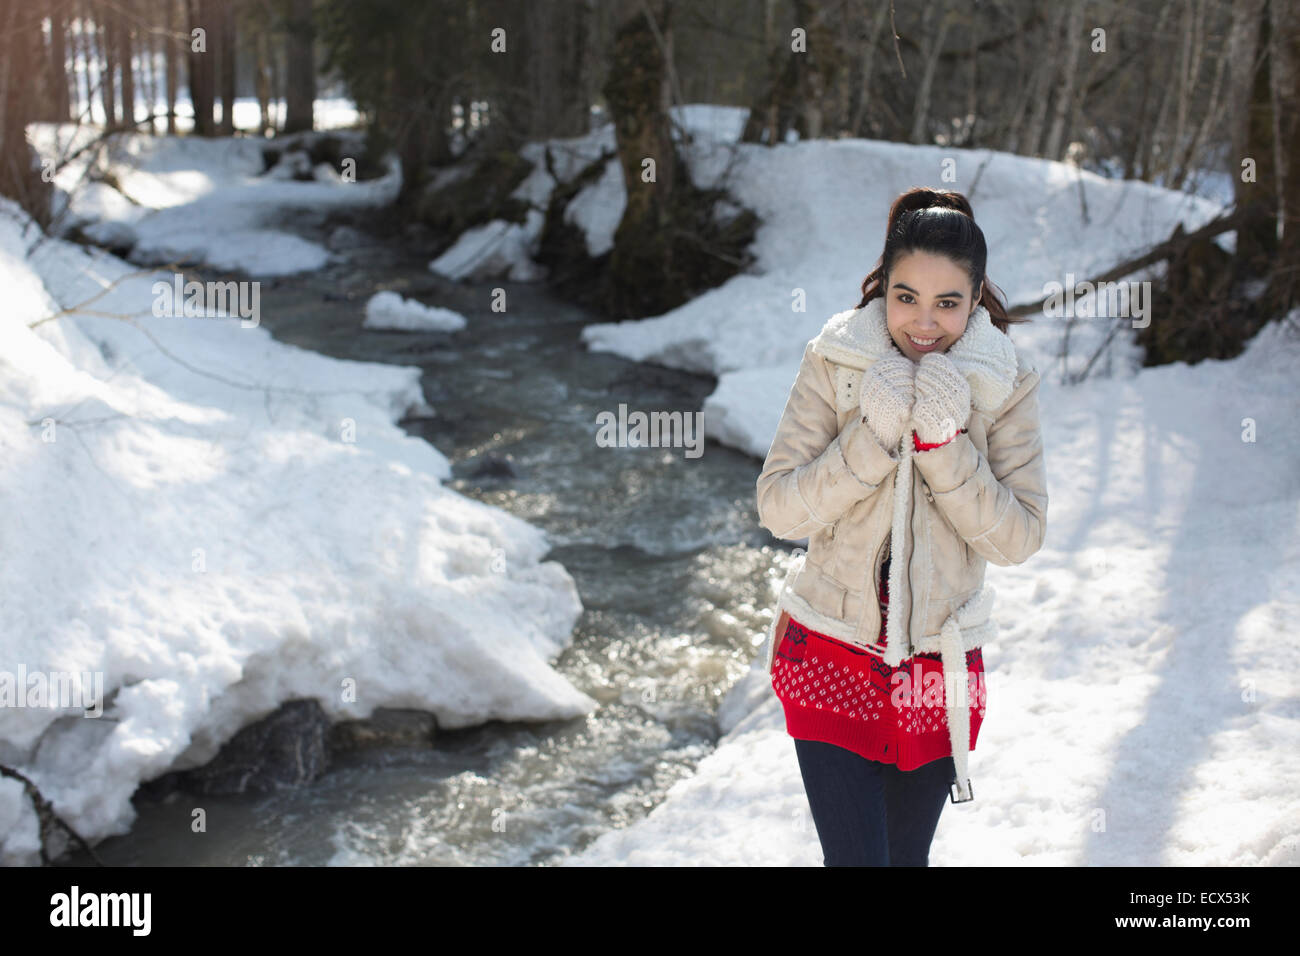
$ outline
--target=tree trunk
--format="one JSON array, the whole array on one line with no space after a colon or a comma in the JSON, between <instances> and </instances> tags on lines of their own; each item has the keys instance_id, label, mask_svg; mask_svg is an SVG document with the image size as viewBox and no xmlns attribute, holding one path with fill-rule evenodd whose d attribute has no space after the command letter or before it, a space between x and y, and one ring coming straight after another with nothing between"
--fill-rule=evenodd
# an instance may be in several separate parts
<instances>
[{"instance_id":1,"label":"tree trunk","mask_svg":"<svg viewBox=\"0 0 1300 956\"><path fill-rule=\"evenodd\" d=\"M854 136L865 136L864 123L867 104L869 100L874 70L875 51L889 9L888 2L880 2L878 6L876 15L873 21L868 39L863 48L860 83L858 94L858 101L849 125L850 134Z\"/></svg>"},{"instance_id":2,"label":"tree trunk","mask_svg":"<svg viewBox=\"0 0 1300 956\"><path fill-rule=\"evenodd\" d=\"M70 78L67 68L68 46L66 38L66 13L59 8L50 12L50 49L48 77L48 85L52 101L49 105L48 117L57 122L65 122L71 118L71 102L69 86Z\"/></svg>"},{"instance_id":3,"label":"tree trunk","mask_svg":"<svg viewBox=\"0 0 1300 956\"><path fill-rule=\"evenodd\" d=\"M270 109L271 87L270 67L268 61L271 54L265 32L255 34L253 41L255 93L258 101L260 118L259 135L266 135L273 127Z\"/></svg>"},{"instance_id":4,"label":"tree trunk","mask_svg":"<svg viewBox=\"0 0 1300 956\"><path fill-rule=\"evenodd\" d=\"M1017 134L1018 151L1025 155L1038 156L1045 133L1048 100L1055 85L1056 67L1060 60L1064 15L1060 6L1054 6L1047 22L1047 54L1040 58L1038 67L1035 71L1029 99L1029 114L1022 131Z\"/></svg>"},{"instance_id":5,"label":"tree trunk","mask_svg":"<svg viewBox=\"0 0 1300 956\"><path fill-rule=\"evenodd\" d=\"M1065 62L1063 72L1063 81L1057 92L1053 120L1043 155L1048 159L1059 160L1063 155L1063 143L1067 134L1066 121L1073 111L1075 83L1080 50L1086 43L1084 32L1084 3L1075 3L1070 9L1064 41L1065 47Z\"/></svg>"},{"instance_id":6,"label":"tree trunk","mask_svg":"<svg viewBox=\"0 0 1300 956\"><path fill-rule=\"evenodd\" d=\"M1173 162L1185 146L1184 139L1191 98L1195 91L1196 79L1199 71L1200 49L1198 42L1199 23L1198 8L1202 0L1195 0L1184 7L1181 35L1182 40L1177 72L1173 84L1177 89L1175 117L1173 128L1159 166L1161 180L1165 185L1169 185L1173 170Z\"/></svg>"},{"instance_id":7,"label":"tree trunk","mask_svg":"<svg viewBox=\"0 0 1300 956\"><path fill-rule=\"evenodd\" d=\"M1140 152L1140 177L1145 181L1152 182L1158 173L1159 164L1156 158L1158 145L1165 126L1173 93L1171 83L1161 83L1160 103L1154 119L1148 124L1143 123L1142 148ZM1177 0L1169 0L1162 6L1153 34L1162 35L1166 21Z\"/></svg>"},{"instance_id":8,"label":"tree trunk","mask_svg":"<svg viewBox=\"0 0 1300 956\"><path fill-rule=\"evenodd\" d=\"M177 135L176 119L176 104L178 88L178 70L177 61L179 56L176 35L177 21L175 0L166 0L165 7L166 38L164 42L166 99L167 114L166 123L166 131L168 135Z\"/></svg>"},{"instance_id":9,"label":"tree trunk","mask_svg":"<svg viewBox=\"0 0 1300 956\"><path fill-rule=\"evenodd\" d=\"M117 124L115 68L116 13L108 7L104 0L99 0L95 8L98 45L101 58L100 90L102 103L105 114L105 128L111 128Z\"/></svg>"},{"instance_id":10,"label":"tree trunk","mask_svg":"<svg viewBox=\"0 0 1300 956\"><path fill-rule=\"evenodd\" d=\"M38 96L43 83L41 74L45 48L41 26L42 10L18 4L0 4L0 194L13 199L44 229L50 222L50 199L52 184L43 180L37 154L26 138L26 126L38 117Z\"/></svg>"},{"instance_id":11,"label":"tree trunk","mask_svg":"<svg viewBox=\"0 0 1300 956\"><path fill-rule=\"evenodd\" d=\"M1202 105L1202 118L1181 159L1175 173L1170 182L1170 188L1181 190L1191 170L1192 165L1200 155L1203 145L1208 138L1211 129L1217 127L1225 102L1222 92L1228 58L1228 52L1225 45L1216 58L1215 71L1208 100Z\"/></svg>"},{"instance_id":12,"label":"tree trunk","mask_svg":"<svg viewBox=\"0 0 1300 956\"><path fill-rule=\"evenodd\" d=\"M534 3L525 8L524 16L528 48L526 80L530 106L526 129L528 138L564 137L582 135L589 131L591 77L585 71L595 58L590 36L592 13L589 2L582 1L562 4Z\"/></svg>"},{"instance_id":13,"label":"tree trunk","mask_svg":"<svg viewBox=\"0 0 1300 956\"><path fill-rule=\"evenodd\" d=\"M1275 171L1268 75L1268 57L1264 39L1267 29L1266 0L1236 0L1232 9L1232 25L1229 35L1230 88L1228 93L1232 144L1229 173L1233 181L1236 206L1243 214L1243 221L1237 231L1236 255L1245 271L1263 274L1276 246L1275 211ZM1243 181L1243 162L1246 158L1254 161L1254 181Z\"/></svg>"},{"instance_id":14,"label":"tree trunk","mask_svg":"<svg viewBox=\"0 0 1300 956\"><path fill-rule=\"evenodd\" d=\"M132 38L134 23L132 0L117 0L121 5L113 12L117 22L116 31L118 43L118 57L121 75L121 105L120 114L124 125L128 128L134 128L135 120L135 87L133 61Z\"/></svg>"},{"instance_id":15,"label":"tree trunk","mask_svg":"<svg viewBox=\"0 0 1300 956\"><path fill-rule=\"evenodd\" d=\"M234 0L221 0L220 35L222 117L220 130L223 136L233 136L235 128L234 119L236 80L236 21Z\"/></svg>"},{"instance_id":16,"label":"tree trunk","mask_svg":"<svg viewBox=\"0 0 1300 956\"><path fill-rule=\"evenodd\" d=\"M577 59L575 66L578 72L577 86L580 94L581 122L580 128L582 136L590 131L592 120L591 108L596 101L597 94L596 53L603 49L599 28L600 16L597 7L597 0L582 0L575 25L576 39L574 55Z\"/></svg>"},{"instance_id":17,"label":"tree trunk","mask_svg":"<svg viewBox=\"0 0 1300 956\"><path fill-rule=\"evenodd\" d=\"M90 0L81 0L77 7L80 28L75 41L80 54L81 60L79 69L74 69L74 85L78 74L83 77L84 89L84 99L78 96L76 117L80 121L91 122L93 116L94 88L91 67L95 55L90 26L94 17Z\"/></svg>"},{"instance_id":18,"label":"tree trunk","mask_svg":"<svg viewBox=\"0 0 1300 956\"><path fill-rule=\"evenodd\" d=\"M312 130L314 123L314 102L316 91L315 81L314 46L315 28L313 22L312 0L290 0L290 10L286 33L286 59L287 67L285 133Z\"/></svg>"},{"instance_id":19,"label":"tree trunk","mask_svg":"<svg viewBox=\"0 0 1300 956\"><path fill-rule=\"evenodd\" d=\"M1300 151L1300 80L1300 10L1296 4L1273 0L1270 4L1271 66L1274 113L1274 139L1276 146L1278 195L1283 232L1278 245L1264 303L1270 314L1280 314L1300 304Z\"/></svg>"},{"instance_id":20,"label":"tree trunk","mask_svg":"<svg viewBox=\"0 0 1300 956\"><path fill-rule=\"evenodd\" d=\"M271 116L270 128L279 132L281 120L284 114L283 103L283 72L281 58L282 49L272 46L269 51L269 80Z\"/></svg>"},{"instance_id":21,"label":"tree trunk","mask_svg":"<svg viewBox=\"0 0 1300 956\"><path fill-rule=\"evenodd\" d=\"M965 17L964 27L969 36L970 44L968 53L970 72L967 84L967 97L965 113L963 120L964 124L956 144L967 148L975 143L975 130L980 118L979 98L978 50L976 25L974 17Z\"/></svg>"},{"instance_id":22,"label":"tree trunk","mask_svg":"<svg viewBox=\"0 0 1300 956\"><path fill-rule=\"evenodd\" d=\"M928 134L930 100L934 76L942 49L953 18L946 0L937 9L933 3L926 3L921 36L928 38L924 65L920 83L915 97L912 126L909 137L910 143L923 144L932 142L933 137ZM940 19L937 36L931 28L932 18L937 15Z\"/></svg>"},{"instance_id":23,"label":"tree trunk","mask_svg":"<svg viewBox=\"0 0 1300 956\"><path fill-rule=\"evenodd\" d=\"M187 0L191 10L190 28L199 28L203 30L204 50L194 51L192 42L189 60L191 96L194 112L194 134L209 137L216 135L214 112L214 95L215 73L214 63L217 19L215 15L213 0Z\"/></svg>"},{"instance_id":24,"label":"tree trunk","mask_svg":"<svg viewBox=\"0 0 1300 956\"><path fill-rule=\"evenodd\" d=\"M1018 58L1017 62L1020 67L1018 87L1021 91L1006 127L1002 148L1005 152L1016 153L1021 152L1021 144L1025 134L1026 117L1032 96L1037 86L1040 72L1046 68L1042 57L1030 57L1026 60ZM1028 69L1023 68L1027 61Z\"/></svg>"},{"instance_id":25,"label":"tree trunk","mask_svg":"<svg viewBox=\"0 0 1300 956\"><path fill-rule=\"evenodd\" d=\"M156 134L155 118L156 106L160 99L159 94L157 72L157 59L158 37L155 31L156 24L150 23L150 29L145 30L139 38L142 94L144 98L148 123L147 133Z\"/></svg>"},{"instance_id":26,"label":"tree trunk","mask_svg":"<svg viewBox=\"0 0 1300 956\"><path fill-rule=\"evenodd\" d=\"M741 139L745 142L766 143L771 146L778 142L778 96L790 52L783 38L778 40L775 23L777 0L764 0L764 9L762 50L767 51L766 61L766 79L761 88L755 94Z\"/></svg>"},{"instance_id":27,"label":"tree trunk","mask_svg":"<svg viewBox=\"0 0 1300 956\"><path fill-rule=\"evenodd\" d=\"M668 111L670 98L668 71L648 17L653 17L659 33L666 38L670 32L671 4L665 0L647 0L646 13L634 12L616 33L608 74L603 92L610 109L626 193L625 211L616 231L607 276L619 299L615 307L624 315L654 313L654 304L662 299L662 284L674 270L670 204L678 171ZM647 180L648 170L653 169L653 179Z\"/></svg>"}]
</instances>

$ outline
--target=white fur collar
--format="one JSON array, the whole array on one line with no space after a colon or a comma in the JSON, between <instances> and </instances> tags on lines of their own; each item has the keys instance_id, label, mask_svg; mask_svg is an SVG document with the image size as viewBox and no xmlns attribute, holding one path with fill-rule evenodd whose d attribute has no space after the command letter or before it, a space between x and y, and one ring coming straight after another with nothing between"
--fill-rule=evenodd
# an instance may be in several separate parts
<instances>
[{"instance_id":1,"label":"white fur collar","mask_svg":"<svg viewBox=\"0 0 1300 956\"><path fill-rule=\"evenodd\" d=\"M980 304L969 317L965 333L945 352L970 383L973 407L991 412L1000 407L1012 393L1018 367L1016 348L1009 337L994 326L986 308ZM876 360L891 353L900 354L887 330L885 298L879 296L860 309L851 309L833 315L812 342L813 349L830 361L856 369L865 369Z\"/></svg>"}]
</instances>

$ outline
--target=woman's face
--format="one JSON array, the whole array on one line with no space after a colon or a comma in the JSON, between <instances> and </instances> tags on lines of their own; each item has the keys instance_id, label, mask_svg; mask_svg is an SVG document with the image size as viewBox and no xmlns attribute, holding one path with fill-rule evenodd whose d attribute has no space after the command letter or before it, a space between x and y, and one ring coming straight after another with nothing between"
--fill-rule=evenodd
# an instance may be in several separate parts
<instances>
[{"instance_id":1,"label":"woman's face","mask_svg":"<svg viewBox=\"0 0 1300 956\"><path fill-rule=\"evenodd\" d=\"M970 279L965 270L946 257L914 250L901 256L896 260L885 291L888 329L893 340L908 358L917 363L926 352L944 352L964 333L968 319L978 300L982 287L975 289L975 299L971 298Z\"/></svg>"}]
</instances>

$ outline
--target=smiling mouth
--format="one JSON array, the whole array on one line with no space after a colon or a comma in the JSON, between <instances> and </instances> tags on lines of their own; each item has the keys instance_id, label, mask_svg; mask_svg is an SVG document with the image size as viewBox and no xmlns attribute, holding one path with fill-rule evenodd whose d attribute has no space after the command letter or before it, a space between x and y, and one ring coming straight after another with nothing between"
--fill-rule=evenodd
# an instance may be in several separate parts
<instances>
[{"instance_id":1,"label":"smiling mouth","mask_svg":"<svg viewBox=\"0 0 1300 956\"><path fill-rule=\"evenodd\" d=\"M941 337L925 339L921 339L908 334L907 337L913 345L923 348L928 347L938 342Z\"/></svg>"}]
</instances>

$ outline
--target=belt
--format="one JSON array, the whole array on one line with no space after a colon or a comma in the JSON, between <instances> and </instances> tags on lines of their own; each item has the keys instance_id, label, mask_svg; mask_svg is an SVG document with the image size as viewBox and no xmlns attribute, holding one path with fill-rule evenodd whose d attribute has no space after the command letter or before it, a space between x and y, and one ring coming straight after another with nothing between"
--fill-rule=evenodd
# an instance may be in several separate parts
<instances>
[{"instance_id":1,"label":"belt","mask_svg":"<svg viewBox=\"0 0 1300 956\"><path fill-rule=\"evenodd\" d=\"M966 656L955 614L950 614L943 626L940 638L940 654L945 677L946 714L956 778L950 785L950 802L957 803L973 800L973 791L967 770L969 746L970 722L968 695L969 681L966 669Z\"/></svg>"}]
</instances>

